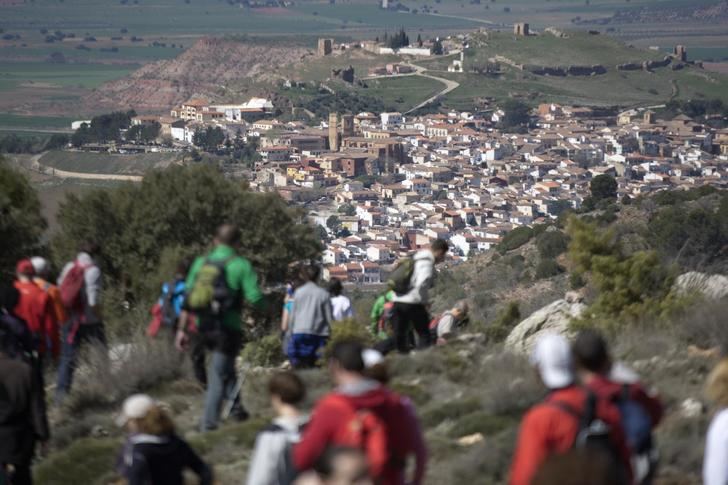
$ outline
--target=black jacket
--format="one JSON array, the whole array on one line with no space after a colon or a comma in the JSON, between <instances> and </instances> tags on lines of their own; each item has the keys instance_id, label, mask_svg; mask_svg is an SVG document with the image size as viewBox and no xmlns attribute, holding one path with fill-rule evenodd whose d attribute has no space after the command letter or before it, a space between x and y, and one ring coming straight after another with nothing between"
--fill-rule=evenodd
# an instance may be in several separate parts
<instances>
[{"instance_id":1,"label":"black jacket","mask_svg":"<svg viewBox=\"0 0 728 485\"><path fill-rule=\"evenodd\" d=\"M6 355L0 353L0 462L5 463L24 465L29 464L33 456L36 441L46 441L49 437L49 432L46 413L43 388L37 374L31 365L19 359L13 359Z\"/></svg>"},{"instance_id":2,"label":"black jacket","mask_svg":"<svg viewBox=\"0 0 728 485\"><path fill-rule=\"evenodd\" d=\"M209 466L205 464L186 442L175 435L167 436L157 436L140 434L131 437L126 445L123 456L125 472L129 485L184 485L183 470L190 469L200 477L200 485L211 485L213 481L212 471Z\"/></svg>"}]
</instances>

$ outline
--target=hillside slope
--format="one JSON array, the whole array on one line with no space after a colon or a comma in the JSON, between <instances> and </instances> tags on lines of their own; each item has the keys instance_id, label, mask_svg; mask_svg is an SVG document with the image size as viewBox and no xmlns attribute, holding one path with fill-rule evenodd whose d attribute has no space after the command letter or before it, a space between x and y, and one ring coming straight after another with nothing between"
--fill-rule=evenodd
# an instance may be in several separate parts
<instances>
[{"instance_id":1,"label":"hillside slope","mask_svg":"<svg viewBox=\"0 0 728 485\"><path fill-rule=\"evenodd\" d=\"M299 62L312 52L307 49L294 46L270 45L207 37L199 40L191 47L175 59L159 61L146 65L128 77L104 84L84 99L84 104L89 110L133 108L139 112L163 111L198 94L214 100L225 101L229 95L228 84L246 80L257 82L270 80L276 68Z\"/></svg>"}]
</instances>

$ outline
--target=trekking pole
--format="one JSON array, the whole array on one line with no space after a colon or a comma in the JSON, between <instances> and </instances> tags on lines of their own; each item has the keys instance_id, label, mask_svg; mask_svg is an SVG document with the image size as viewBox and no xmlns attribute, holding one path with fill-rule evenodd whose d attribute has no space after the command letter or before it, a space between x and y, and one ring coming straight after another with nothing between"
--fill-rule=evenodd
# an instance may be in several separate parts
<instances>
[{"instance_id":1,"label":"trekking pole","mask_svg":"<svg viewBox=\"0 0 728 485\"><path fill-rule=\"evenodd\" d=\"M242 371L238 373L235 385L233 389L232 395L228 400L224 409L222 416L223 420L227 420L230 416L235 405L235 400L239 397L241 389L245 382L247 375L248 367L243 367Z\"/></svg>"}]
</instances>

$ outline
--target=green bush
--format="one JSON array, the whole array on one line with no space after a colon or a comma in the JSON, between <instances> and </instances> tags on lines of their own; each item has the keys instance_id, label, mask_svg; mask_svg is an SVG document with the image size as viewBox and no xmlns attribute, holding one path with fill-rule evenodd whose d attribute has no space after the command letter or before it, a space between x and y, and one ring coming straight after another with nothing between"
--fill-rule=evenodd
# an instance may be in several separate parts
<instances>
[{"instance_id":1,"label":"green bush","mask_svg":"<svg viewBox=\"0 0 728 485\"><path fill-rule=\"evenodd\" d=\"M541 259L536 267L536 279L544 279L552 277L557 275L564 271L562 267L553 259Z\"/></svg>"},{"instance_id":2,"label":"green bush","mask_svg":"<svg viewBox=\"0 0 728 485\"><path fill-rule=\"evenodd\" d=\"M120 448L120 443L114 439L83 438L76 441L69 446L40 462L34 469L35 481L45 485L91 484L109 483L105 478L111 478L115 454Z\"/></svg>"},{"instance_id":3,"label":"green bush","mask_svg":"<svg viewBox=\"0 0 728 485\"><path fill-rule=\"evenodd\" d=\"M285 359L283 351L281 337L277 334L265 336L261 338L247 343L243 349L241 355L244 362L253 366L271 367L280 365Z\"/></svg>"},{"instance_id":4,"label":"green bush","mask_svg":"<svg viewBox=\"0 0 728 485\"><path fill-rule=\"evenodd\" d=\"M489 340L495 342L501 342L505 340L513 329L521 320L521 314L518 302L512 301L507 304L498 314L496 319L486 330L486 334Z\"/></svg>"},{"instance_id":5,"label":"green bush","mask_svg":"<svg viewBox=\"0 0 728 485\"><path fill-rule=\"evenodd\" d=\"M332 323L330 337L324 352L324 357L327 361L334 347L337 342L348 340L357 340L361 342L365 345L370 345L374 343L372 335L367 326L356 321L351 319L338 322Z\"/></svg>"},{"instance_id":6,"label":"green bush","mask_svg":"<svg viewBox=\"0 0 728 485\"><path fill-rule=\"evenodd\" d=\"M497 249L501 254L519 248L525 244L533 237L534 233L533 229L529 227L523 226L512 230L505 235L500 243L498 244Z\"/></svg>"},{"instance_id":7,"label":"green bush","mask_svg":"<svg viewBox=\"0 0 728 485\"><path fill-rule=\"evenodd\" d=\"M536 245L542 258L555 258L565 252L568 247L568 237L563 232L556 230L550 230L552 231L547 231L539 235L536 240Z\"/></svg>"}]
</instances>

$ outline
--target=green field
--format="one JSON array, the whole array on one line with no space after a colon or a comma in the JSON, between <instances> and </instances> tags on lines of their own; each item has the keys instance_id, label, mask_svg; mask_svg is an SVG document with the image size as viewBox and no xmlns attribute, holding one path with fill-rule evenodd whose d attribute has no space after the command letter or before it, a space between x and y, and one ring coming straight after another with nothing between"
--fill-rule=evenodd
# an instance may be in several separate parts
<instances>
[{"instance_id":1,"label":"green field","mask_svg":"<svg viewBox=\"0 0 728 485\"><path fill-rule=\"evenodd\" d=\"M406 76L402 77L385 78L367 81L368 88L361 91L365 94L382 99L386 105L391 106L402 112L406 111L424 101L434 95L445 87L443 83L432 79L420 76Z\"/></svg>"},{"instance_id":2,"label":"green field","mask_svg":"<svg viewBox=\"0 0 728 485\"><path fill-rule=\"evenodd\" d=\"M28 116L16 115L4 113L0 113L0 127L5 128L9 127L18 128L20 132L24 128L28 130L39 129L43 129L65 131L70 130L73 119L61 117L37 116Z\"/></svg>"},{"instance_id":3,"label":"green field","mask_svg":"<svg viewBox=\"0 0 728 485\"><path fill-rule=\"evenodd\" d=\"M81 64L72 63L56 64L45 62L0 62L0 91L23 87L34 88L33 84L40 85L36 87L50 89L64 87L94 88L105 82L125 76L136 69L138 65Z\"/></svg>"},{"instance_id":4,"label":"green field","mask_svg":"<svg viewBox=\"0 0 728 485\"><path fill-rule=\"evenodd\" d=\"M137 175L158 167L165 166L172 162L180 159L181 155L177 153L152 153L129 155L78 152L72 151L52 151L45 154L39 159L39 163L45 166L71 172L102 174L128 174Z\"/></svg>"}]
</instances>

